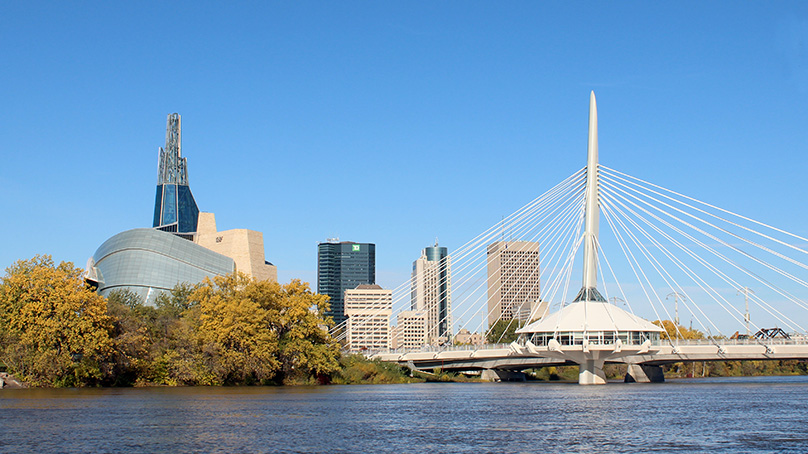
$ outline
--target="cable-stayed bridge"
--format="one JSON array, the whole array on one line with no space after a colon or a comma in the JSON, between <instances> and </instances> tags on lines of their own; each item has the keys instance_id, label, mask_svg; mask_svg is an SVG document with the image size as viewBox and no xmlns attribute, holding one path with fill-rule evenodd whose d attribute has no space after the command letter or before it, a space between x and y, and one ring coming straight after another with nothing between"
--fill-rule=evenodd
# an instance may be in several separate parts
<instances>
[{"instance_id":1,"label":"cable-stayed bridge","mask_svg":"<svg viewBox=\"0 0 808 454\"><path fill-rule=\"evenodd\" d=\"M590 98L588 154L586 166L450 254L437 266L452 272L436 274L445 293L418 300L425 306L416 308L414 293L428 277L416 275L393 291L393 315L422 311L423 333L415 329L419 342L394 351L376 351L374 357L422 369L515 371L548 365L579 364L581 384L605 384L604 363L627 363L630 376L637 381L661 381L660 365L679 361L808 359L808 340L805 327L808 322L808 239L610 168L598 163L597 112L594 92ZM455 345L452 334L462 331L485 332L491 341L501 341L506 331L516 329L520 339L509 344ZM353 327L337 326L333 333L342 340ZM398 317L397 335L407 337L409 328ZM452 310L436 320L438 304L449 305ZM492 340L494 326L504 333Z\"/></svg>"}]
</instances>

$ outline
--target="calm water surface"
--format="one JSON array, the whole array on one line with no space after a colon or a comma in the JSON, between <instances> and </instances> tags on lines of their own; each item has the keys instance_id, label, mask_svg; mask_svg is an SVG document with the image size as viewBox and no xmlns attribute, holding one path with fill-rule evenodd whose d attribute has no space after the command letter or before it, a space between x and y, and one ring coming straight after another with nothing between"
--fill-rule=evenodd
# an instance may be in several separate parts
<instances>
[{"instance_id":1,"label":"calm water surface","mask_svg":"<svg viewBox=\"0 0 808 454\"><path fill-rule=\"evenodd\" d=\"M808 377L759 377L755 378L683 380L657 384L612 384L587 388L573 384L523 383L479 384L437 384L263 388L171 388L67 390L0 390L0 452L171 452L416 452L420 453L647 452L808 452Z\"/></svg>"}]
</instances>

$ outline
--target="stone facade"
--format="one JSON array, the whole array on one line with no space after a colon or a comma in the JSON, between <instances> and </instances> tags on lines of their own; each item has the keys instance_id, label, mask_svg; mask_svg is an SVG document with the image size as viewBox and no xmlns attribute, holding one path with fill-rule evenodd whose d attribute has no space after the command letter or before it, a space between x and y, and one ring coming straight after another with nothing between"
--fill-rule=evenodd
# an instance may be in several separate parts
<instances>
[{"instance_id":1,"label":"stone facade","mask_svg":"<svg viewBox=\"0 0 808 454\"><path fill-rule=\"evenodd\" d=\"M277 268L265 261L265 252L262 232L245 229L235 229L223 231L217 231L216 222L214 213L200 212L196 233L194 237L194 242L208 249L233 259L236 266L236 271L242 272L259 280L269 280L277 283Z\"/></svg>"}]
</instances>

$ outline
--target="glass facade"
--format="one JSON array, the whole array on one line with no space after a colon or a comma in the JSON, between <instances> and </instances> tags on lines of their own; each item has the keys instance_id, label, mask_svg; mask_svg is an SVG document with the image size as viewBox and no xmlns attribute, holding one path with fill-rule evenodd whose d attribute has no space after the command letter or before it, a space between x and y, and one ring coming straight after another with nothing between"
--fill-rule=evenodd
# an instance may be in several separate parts
<instances>
[{"instance_id":1,"label":"glass facade","mask_svg":"<svg viewBox=\"0 0 808 454\"><path fill-rule=\"evenodd\" d=\"M173 184L158 184L155 202L154 222L153 226L161 230L182 233L192 233L196 231L198 219L199 211L198 207L188 186Z\"/></svg>"},{"instance_id":2,"label":"glass facade","mask_svg":"<svg viewBox=\"0 0 808 454\"><path fill-rule=\"evenodd\" d=\"M115 289L128 289L141 295L150 305L161 291L169 291L179 283L185 282L193 284L200 282L206 277L212 277L233 272L235 268L234 261L230 258L212 251L173 234L153 229L133 229L115 235L102 244L94 254L92 259L98 281L98 292L105 296Z\"/></svg>"},{"instance_id":3,"label":"glass facade","mask_svg":"<svg viewBox=\"0 0 808 454\"><path fill-rule=\"evenodd\" d=\"M332 317L336 324L343 323L346 319L344 309L344 290L353 289L362 284L375 284L375 244L370 243L336 242L327 242L318 244L318 267L317 292L330 296L330 310L325 314Z\"/></svg>"},{"instance_id":4,"label":"glass facade","mask_svg":"<svg viewBox=\"0 0 808 454\"><path fill-rule=\"evenodd\" d=\"M187 165L187 159L181 156L181 140L180 115L172 114L168 117L165 149L161 148L159 154L158 179L156 193L153 226L159 230L182 234L196 233L199 211L188 184Z\"/></svg>"},{"instance_id":5,"label":"glass facade","mask_svg":"<svg viewBox=\"0 0 808 454\"><path fill-rule=\"evenodd\" d=\"M561 332L555 333L547 332L528 334L527 339L537 346L543 346L547 345L551 339L556 339L560 345L583 345L585 336L588 344L597 345L613 345L619 339L623 345L640 345L649 339L652 345L659 345L660 341L660 335L658 332L638 331L594 331L585 333L580 331L573 332Z\"/></svg>"}]
</instances>

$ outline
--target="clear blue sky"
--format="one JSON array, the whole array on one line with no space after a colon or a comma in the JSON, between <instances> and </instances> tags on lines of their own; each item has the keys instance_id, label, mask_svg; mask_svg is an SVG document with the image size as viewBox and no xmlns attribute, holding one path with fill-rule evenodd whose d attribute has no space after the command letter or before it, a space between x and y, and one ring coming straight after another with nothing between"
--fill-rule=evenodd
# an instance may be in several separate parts
<instances>
[{"instance_id":1,"label":"clear blue sky","mask_svg":"<svg viewBox=\"0 0 808 454\"><path fill-rule=\"evenodd\" d=\"M0 239L0 267L41 253L82 266L104 240L122 230L151 226L159 146L163 145L166 115L175 111L183 116L183 154L188 158L191 187L201 210L215 212L220 229L245 228L263 231L268 259L277 265L282 282L298 276L315 284L316 243L330 237L377 244L377 282L393 288L409 275L412 260L437 237L452 250L585 165L588 94L594 89L598 98L602 164L807 236L806 199L808 163L808 2L252 2L0 2Z\"/></svg>"}]
</instances>

